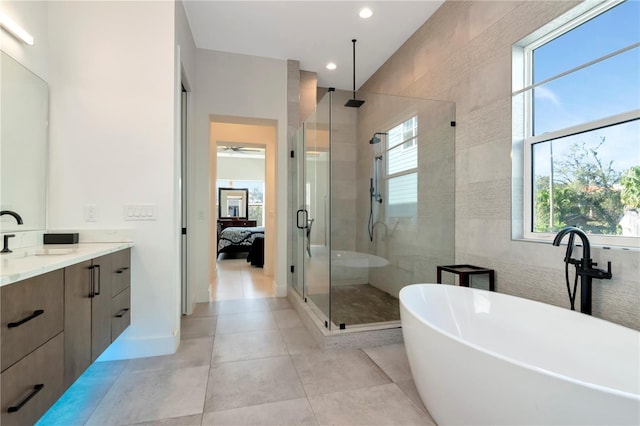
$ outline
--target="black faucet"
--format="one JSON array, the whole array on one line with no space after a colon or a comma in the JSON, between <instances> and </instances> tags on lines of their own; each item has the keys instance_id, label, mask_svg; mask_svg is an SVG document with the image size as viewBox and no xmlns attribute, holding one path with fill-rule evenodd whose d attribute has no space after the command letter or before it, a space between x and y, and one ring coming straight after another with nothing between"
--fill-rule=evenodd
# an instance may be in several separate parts
<instances>
[{"instance_id":1,"label":"black faucet","mask_svg":"<svg viewBox=\"0 0 640 426\"><path fill-rule=\"evenodd\" d=\"M20 215L17 213L10 210L4 210L0 211L0 216L5 215L9 215L13 216L16 220L18 225L22 225L23 223L23 221Z\"/></svg>"},{"instance_id":2,"label":"black faucet","mask_svg":"<svg viewBox=\"0 0 640 426\"><path fill-rule=\"evenodd\" d=\"M565 264L565 272L567 283L567 287L571 304L571 309L574 310L575 295L578 276L580 276L581 288L581 312L587 314L591 315L592 283L592 278L605 279L612 279L611 262L608 262L607 272L593 267L598 265L592 261L590 251L590 243L587 235L581 229L574 227L565 227L558 232L553 241L553 246L559 246L565 235L569 234L569 238L566 252L564 260ZM571 257L574 245L574 240L576 234L582 240L583 254L582 259L578 260ZM568 269L568 264L573 264L576 269L576 275L572 292L570 287Z\"/></svg>"},{"instance_id":3,"label":"black faucet","mask_svg":"<svg viewBox=\"0 0 640 426\"><path fill-rule=\"evenodd\" d=\"M3 210L1 211L0 212L0 216L5 215L9 215L13 216L16 220L18 225L22 225L23 221L20 215L15 212L8 210ZM10 250L8 246L8 242L9 238L11 238L15 236L15 234L5 234L3 240L3 247L0 253L11 253L12 251Z\"/></svg>"}]
</instances>

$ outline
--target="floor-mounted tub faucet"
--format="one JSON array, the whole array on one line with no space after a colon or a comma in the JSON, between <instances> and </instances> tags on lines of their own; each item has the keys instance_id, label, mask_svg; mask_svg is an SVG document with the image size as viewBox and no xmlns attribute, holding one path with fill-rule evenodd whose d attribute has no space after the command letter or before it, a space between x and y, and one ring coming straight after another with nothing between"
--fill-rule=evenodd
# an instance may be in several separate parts
<instances>
[{"instance_id":1,"label":"floor-mounted tub faucet","mask_svg":"<svg viewBox=\"0 0 640 426\"><path fill-rule=\"evenodd\" d=\"M611 262L608 262L607 271L601 269L593 268L598 265L592 261L590 253L590 243L587 235L581 229L574 227L565 227L558 232L553 241L553 246L559 246L565 235L569 235L566 252L564 260L565 264L565 274L570 301L572 310L575 310L574 305L578 276L580 277L581 289L581 312L587 314L591 315L592 287L592 278L605 279L612 279ZM576 234L582 240L583 254L582 259L578 260L571 257L574 245L574 240ZM576 269L576 275L572 292L569 279L569 264L573 264Z\"/></svg>"}]
</instances>

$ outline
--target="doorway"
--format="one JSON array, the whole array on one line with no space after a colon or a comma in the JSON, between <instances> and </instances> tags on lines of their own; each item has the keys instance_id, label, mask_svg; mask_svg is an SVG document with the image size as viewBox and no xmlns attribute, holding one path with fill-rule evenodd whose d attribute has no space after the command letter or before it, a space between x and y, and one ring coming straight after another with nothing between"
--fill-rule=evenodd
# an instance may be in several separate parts
<instances>
[{"instance_id":1,"label":"doorway","mask_svg":"<svg viewBox=\"0 0 640 426\"><path fill-rule=\"evenodd\" d=\"M221 116L212 116L210 127L211 172L210 176L211 224L210 246L211 250L211 272L209 290L209 300L240 298L275 297L276 221L276 171L275 158L277 125L274 120ZM219 188L225 188L225 194L231 194L232 200L225 198L223 210L219 198ZM260 262L253 262L261 256ZM231 201L234 208L228 207Z\"/></svg>"}]
</instances>

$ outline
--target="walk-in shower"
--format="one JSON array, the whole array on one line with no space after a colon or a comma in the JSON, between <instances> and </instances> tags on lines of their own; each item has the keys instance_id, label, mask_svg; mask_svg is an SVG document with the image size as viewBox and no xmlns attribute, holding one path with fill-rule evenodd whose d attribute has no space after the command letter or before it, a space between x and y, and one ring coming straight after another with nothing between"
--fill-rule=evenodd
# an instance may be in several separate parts
<instances>
[{"instance_id":1,"label":"walk-in shower","mask_svg":"<svg viewBox=\"0 0 640 426\"><path fill-rule=\"evenodd\" d=\"M453 103L358 92L357 98L364 101L359 108L349 107L347 100L356 98L351 92L338 90L318 90L320 99L315 110L298 131L293 142L296 178L292 188L295 207L291 265L292 287L322 328L329 333L342 329L360 331L365 326L384 328L399 327L399 290L406 285L421 282L436 282L436 266L454 263L454 129L455 111Z\"/></svg>"}]
</instances>

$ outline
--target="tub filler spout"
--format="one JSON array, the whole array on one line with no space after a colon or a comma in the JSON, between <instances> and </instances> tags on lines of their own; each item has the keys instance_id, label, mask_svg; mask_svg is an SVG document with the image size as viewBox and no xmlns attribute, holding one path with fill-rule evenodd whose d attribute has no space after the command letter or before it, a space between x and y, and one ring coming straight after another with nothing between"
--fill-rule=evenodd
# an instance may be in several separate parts
<instances>
[{"instance_id":1,"label":"tub filler spout","mask_svg":"<svg viewBox=\"0 0 640 426\"><path fill-rule=\"evenodd\" d=\"M552 244L558 247L565 235L569 235L566 252L564 260L565 264L565 276L572 310L575 310L574 306L578 276L580 277L581 291L581 312L586 314L591 315L592 287L592 279L612 279L611 262L608 262L607 270L596 269L597 263L592 262L590 251L590 243L587 235L581 229L574 227L565 227L557 233ZM571 257L573 251L575 234L581 239L583 251L582 258L579 260ZM569 270L569 264L573 264L576 270L573 291L571 289L568 270Z\"/></svg>"}]
</instances>

